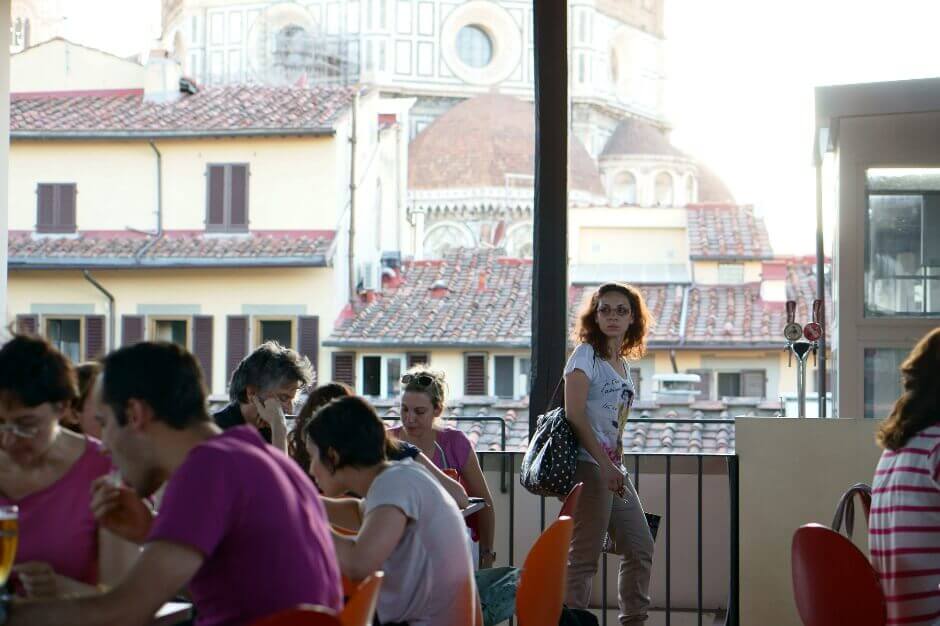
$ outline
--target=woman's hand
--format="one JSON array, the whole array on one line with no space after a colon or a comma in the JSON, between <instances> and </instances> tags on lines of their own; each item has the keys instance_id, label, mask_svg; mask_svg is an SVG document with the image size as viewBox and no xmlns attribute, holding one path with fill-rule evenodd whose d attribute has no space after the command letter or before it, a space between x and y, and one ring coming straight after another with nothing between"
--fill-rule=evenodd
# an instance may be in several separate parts
<instances>
[{"instance_id":1,"label":"woman's hand","mask_svg":"<svg viewBox=\"0 0 940 626\"><path fill-rule=\"evenodd\" d=\"M624 475L616 465L611 460L606 460L606 462L601 464L600 468L602 480L609 490L617 494L622 493L624 488Z\"/></svg>"},{"instance_id":2,"label":"woman's hand","mask_svg":"<svg viewBox=\"0 0 940 626\"><path fill-rule=\"evenodd\" d=\"M103 476L93 482L91 507L94 515L101 526L120 537L137 544L142 544L149 534L153 521L153 514L145 502L131 490L125 487L116 487L110 484L107 476Z\"/></svg>"},{"instance_id":3,"label":"woman's hand","mask_svg":"<svg viewBox=\"0 0 940 626\"><path fill-rule=\"evenodd\" d=\"M55 571L49 564L44 562L33 561L17 564L12 569L12 574L16 576L20 583L27 598L36 599L57 597L60 591L59 578Z\"/></svg>"},{"instance_id":4,"label":"woman's hand","mask_svg":"<svg viewBox=\"0 0 940 626\"><path fill-rule=\"evenodd\" d=\"M495 554L492 550L488 550L481 547L480 550L480 565L479 565L481 569L491 568L493 566L495 559Z\"/></svg>"}]
</instances>

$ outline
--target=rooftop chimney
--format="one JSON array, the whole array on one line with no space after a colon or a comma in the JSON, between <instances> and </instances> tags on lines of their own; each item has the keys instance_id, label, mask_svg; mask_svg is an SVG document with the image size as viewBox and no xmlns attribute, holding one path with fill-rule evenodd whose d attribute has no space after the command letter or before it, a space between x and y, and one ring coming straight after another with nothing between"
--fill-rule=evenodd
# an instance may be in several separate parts
<instances>
[{"instance_id":1,"label":"rooftop chimney","mask_svg":"<svg viewBox=\"0 0 940 626\"><path fill-rule=\"evenodd\" d=\"M440 299L445 297L448 293L449 289L446 282L442 280L439 280L434 282L430 288L430 294L432 298Z\"/></svg>"},{"instance_id":2,"label":"rooftop chimney","mask_svg":"<svg viewBox=\"0 0 940 626\"><path fill-rule=\"evenodd\" d=\"M183 96L180 88L180 80L182 76L182 71L179 62L172 58L166 50L155 49L150 52L145 70L144 101L152 103L168 103L177 101Z\"/></svg>"}]
</instances>

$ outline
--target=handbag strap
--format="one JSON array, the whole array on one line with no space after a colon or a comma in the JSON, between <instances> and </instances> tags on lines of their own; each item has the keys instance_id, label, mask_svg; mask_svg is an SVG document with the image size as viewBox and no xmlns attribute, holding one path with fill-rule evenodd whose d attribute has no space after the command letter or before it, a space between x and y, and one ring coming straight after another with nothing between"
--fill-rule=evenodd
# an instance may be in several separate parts
<instances>
[{"instance_id":1,"label":"handbag strap","mask_svg":"<svg viewBox=\"0 0 940 626\"><path fill-rule=\"evenodd\" d=\"M550 411L556 408L563 407L564 405L564 387L563 387L565 380L564 375L562 375L552 395L546 412ZM559 402L559 392L561 397Z\"/></svg>"}]
</instances>

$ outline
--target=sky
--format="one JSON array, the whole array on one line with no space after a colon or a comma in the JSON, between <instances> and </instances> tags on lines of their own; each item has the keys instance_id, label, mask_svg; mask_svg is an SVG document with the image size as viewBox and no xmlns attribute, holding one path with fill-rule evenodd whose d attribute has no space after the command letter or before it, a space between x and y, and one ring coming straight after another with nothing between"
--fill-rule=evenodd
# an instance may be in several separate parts
<instances>
[{"instance_id":1,"label":"sky","mask_svg":"<svg viewBox=\"0 0 940 626\"><path fill-rule=\"evenodd\" d=\"M785 3L767 0L666 0L667 73L666 106L675 145L705 162L724 179L739 202L751 204L766 219L775 251L781 254L813 253L815 244L815 177L811 164L813 121L813 87L820 85L940 76L940 0L791 0ZM160 0L59 0L65 13L68 38L123 55L146 52L160 32Z\"/></svg>"}]
</instances>

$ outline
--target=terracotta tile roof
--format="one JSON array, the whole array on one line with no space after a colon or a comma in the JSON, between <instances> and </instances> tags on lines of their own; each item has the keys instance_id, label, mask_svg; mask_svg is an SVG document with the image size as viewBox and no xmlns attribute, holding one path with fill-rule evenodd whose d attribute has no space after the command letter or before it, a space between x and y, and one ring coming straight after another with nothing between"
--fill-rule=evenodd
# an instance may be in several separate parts
<instances>
[{"instance_id":1,"label":"terracotta tile roof","mask_svg":"<svg viewBox=\"0 0 940 626\"><path fill-rule=\"evenodd\" d=\"M409 146L408 189L415 190L468 188L504 188L507 184L506 174L534 176L535 120L533 104L510 96L486 93L458 104L439 117L412 140ZM579 140L572 137L569 144L570 184L572 189L603 196L604 192L596 164ZM511 186L531 185L531 181L510 181Z\"/></svg>"},{"instance_id":2,"label":"terracotta tile roof","mask_svg":"<svg viewBox=\"0 0 940 626\"><path fill-rule=\"evenodd\" d=\"M73 236L43 236L21 231L11 231L9 238L9 263L11 267L131 267L138 265L134 256L142 252L140 265L149 267L190 266L296 265L301 266L325 266L334 235L334 231L258 231L242 235L229 235L207 234L196 231L168 231L149 248L144 249L150 239L144 235L127 231L83 231Z\"/></svg>"},{"instance_id":3,"label":"terracotta tile roof","mask_svg":"<svg viewBox=\"0 0 940 626\"><path fill-rule=\"evenodd\" d=\"M648 345L678 343L680 336L680 326L683 296L685 285L671 284L667 285L637 285L645 300L652 322L648 335ZM569 287L569 326L573 331L580 309L596 288L596 285L578 285Z\"/></svg>"},{"instance_id":4,"label":"terracotta tile roof","mask_svg":"<svg viewBox=\"0 0 940 626\"><path fill-rule=\"evenodd\" d=\"M10 118L11 137L15 139L36 136L115 136L122 134L149 136L181 134L208 135L283 133L323 134L330 133L338 117L352 102L353 88L324 86L313 88L251 86L205 87L194 94L183 94L178 101L170 103L144 102L142 92L107 94L70 94L66 92L47 94L12 95Z\"/></svg>"},{"instance_id":5,"label":"terracotta tile roof","mask_svg":"<svg viewBox=\"0 0 940 626\"><path fill-rule=\"evenodd\" d=\"M343 317L326 345L449 345L527 347L531 341L531 299L532 261L504 258L500 250L471 250L461 249L447 254L442 260L405 262L402 269L402 284L377 296L372 303L358 305Z\"/></svg>"},{"instance_id":6,"label":"terracotta tile roof","mask_svg":"<svg viewBox=\"0 0 940 626\"><path fill-rule=\"evenodd\" d=\"M698 171L697 182L699 203L718 203L735 204L736 202L733 195L724 182L717 174L708 167L700 162L697 165Z\"/></svg>"},{"instance_id":7,"label":"terracotta tile roof","mask_svg":"<svg viewBox=\"0 0 940 626\"><path fill-rule=\"evenodd\" d=\"M673 145L663 131L650 123L634 118L629 118L620 122L604 147L601 157L607 157L623 155L662 155L689 158Z\"/></svg>"},{"instance_id":8,"label":"terracotta tile roof","mask_svg":"<svg viewBox=\"0 0 940 626\"><path fill-rule=\"evenodd\" d=\"M690 248L690 259L717 259L724 258L747 259L767 259L773 256L767 229L762 218L756 217L752 206L747 206L728 204L694 204L688 206L688 233Z\"/></svg>"}]
</instances>

